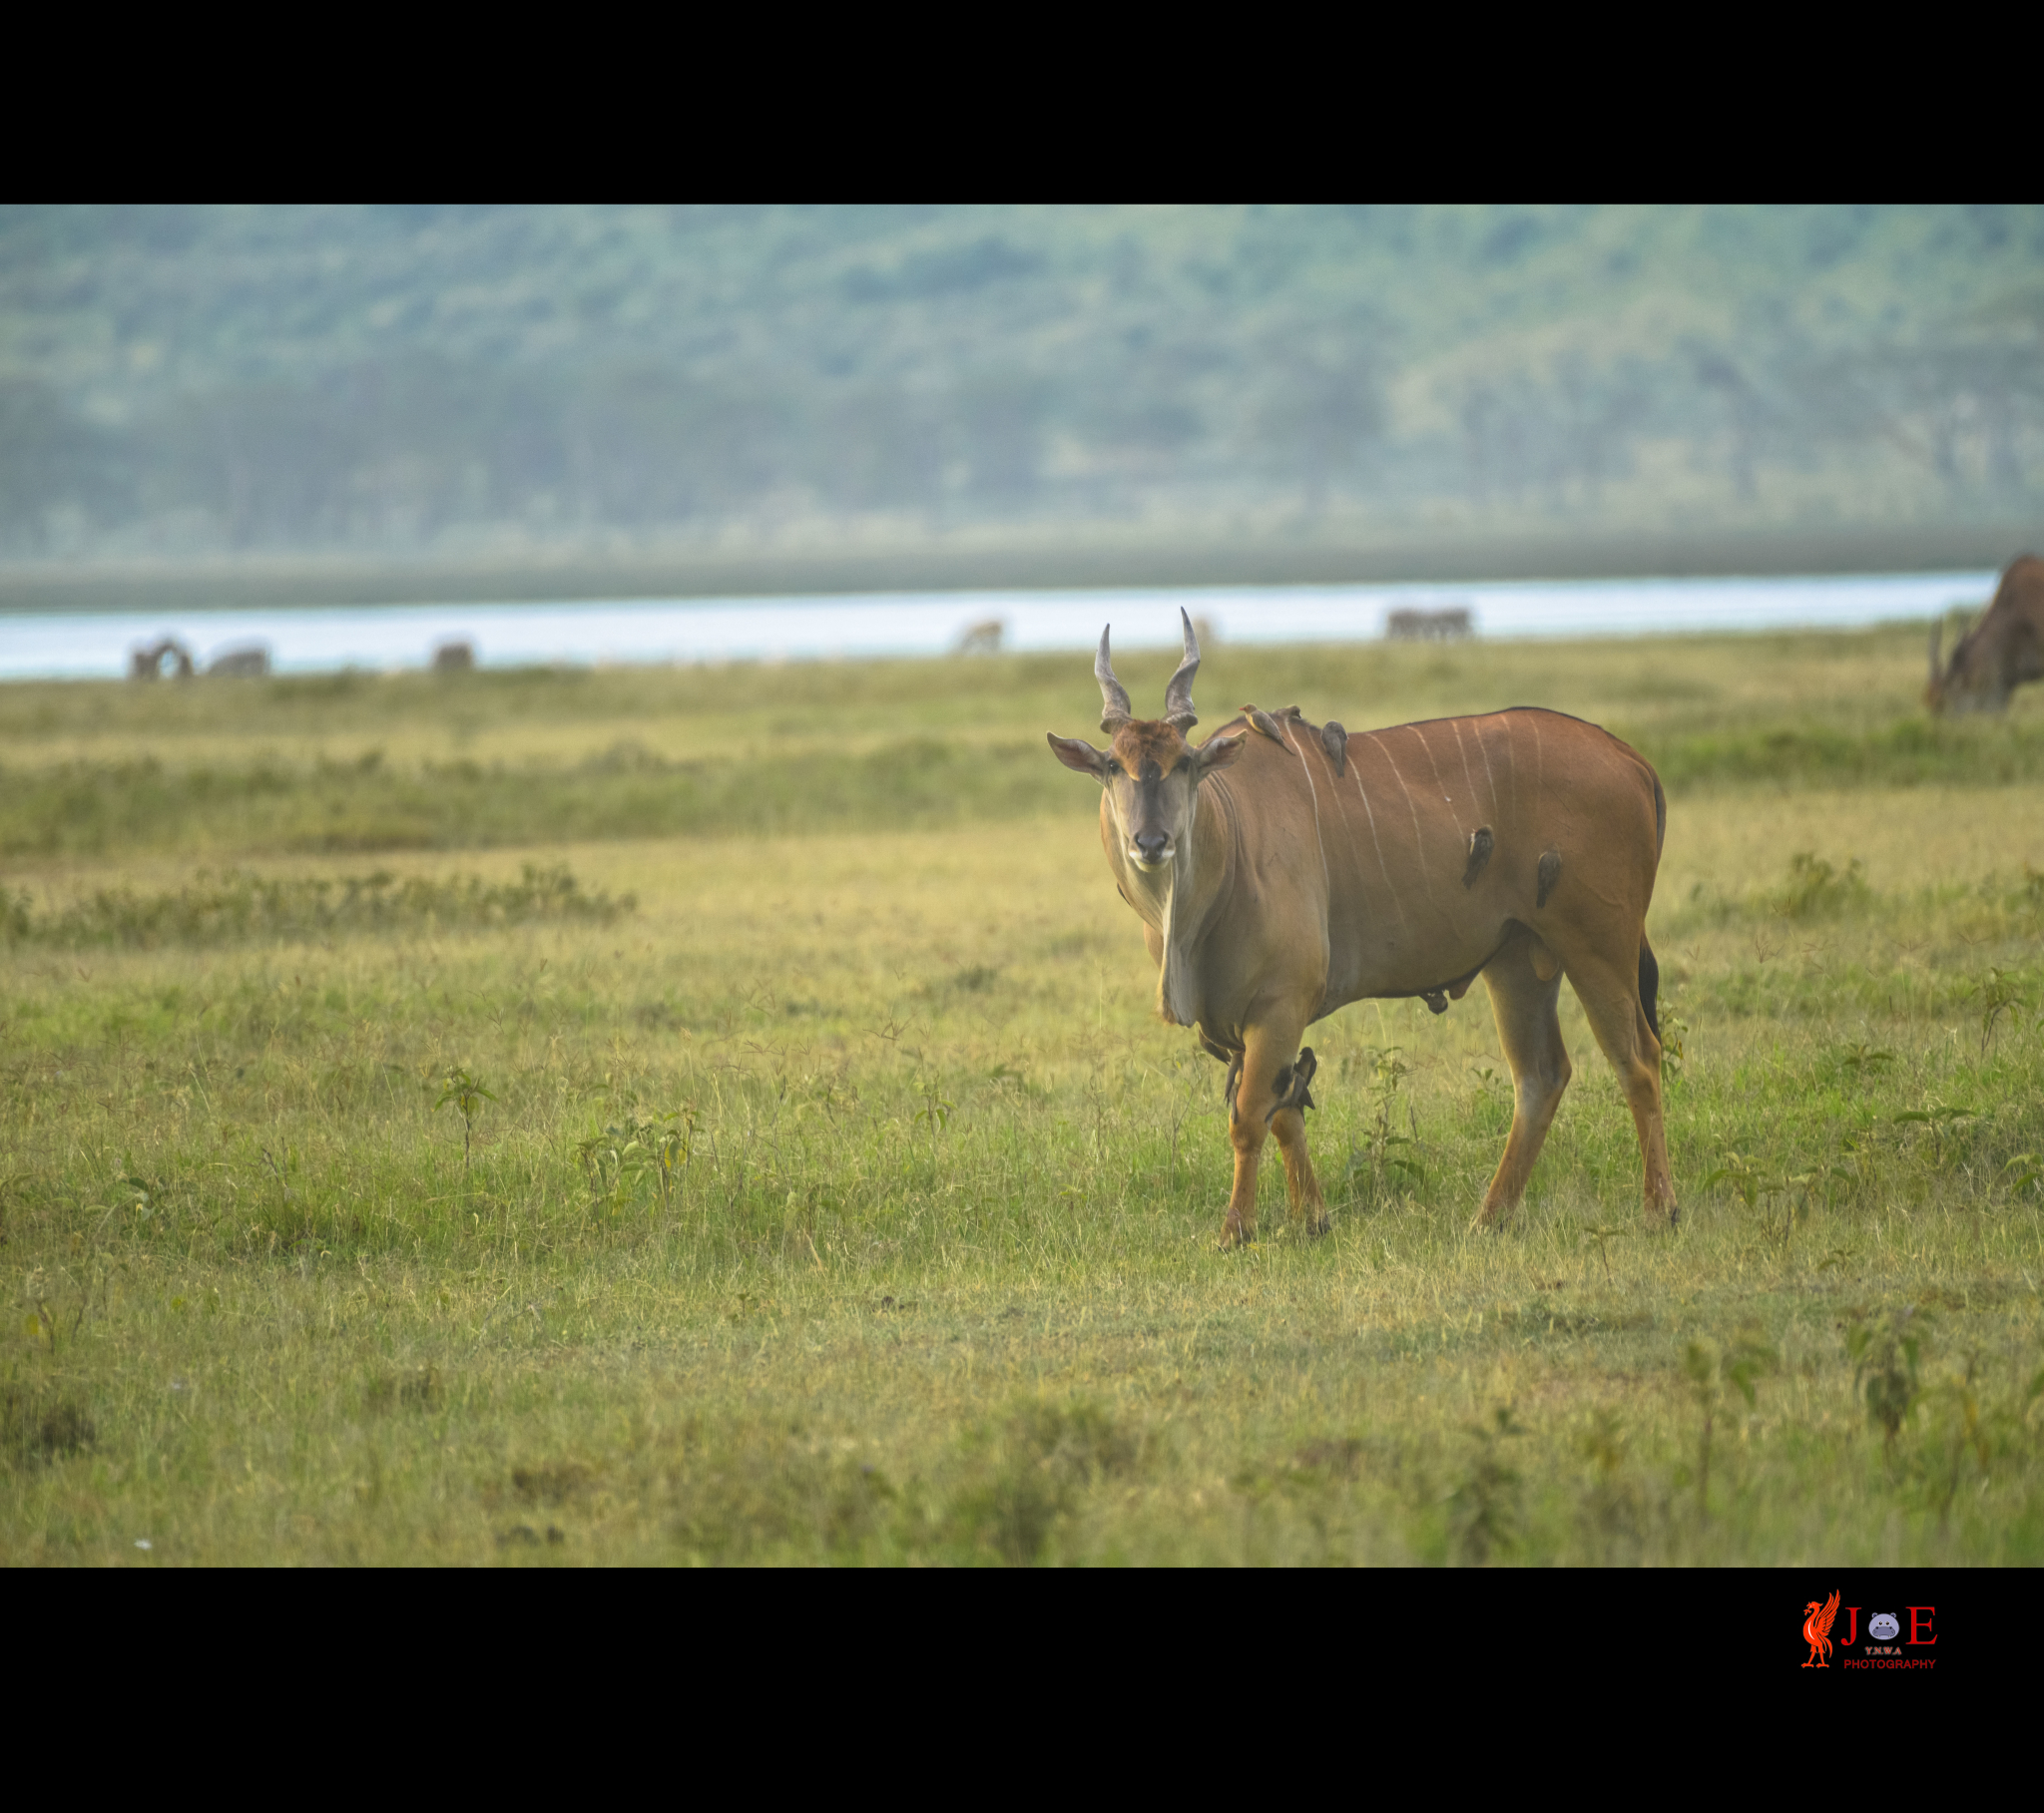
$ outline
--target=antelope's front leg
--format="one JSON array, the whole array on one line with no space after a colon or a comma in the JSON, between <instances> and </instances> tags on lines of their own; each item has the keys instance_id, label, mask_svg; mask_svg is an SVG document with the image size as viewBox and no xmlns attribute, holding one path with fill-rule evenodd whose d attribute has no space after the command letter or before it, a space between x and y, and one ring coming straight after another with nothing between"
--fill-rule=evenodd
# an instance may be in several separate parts
<instances>
[{"instance_id":1,"label":"antelope's front leg","mask_svg":"<svg viewBox=\"0 0 2044 1813\"><path fill-rule=\"evenodd\" d=\"M1276 1131L1284 1154L1296 1213L1302 1180L1314 1205L1320 1200L1318 1186L1305 1155L1302 1118L1296 1109L1282 1109L1273 1118L1281 1092L1278 1074L1289 1071L1301 1028L1287 1020L1247 1027L1242 1072L1230 1115L1230 1135L1235 1154L1234 1185L1220 1240L1224 1250L1256 1238L1258 1171L1266 1138Z\"/></svg>"}]
</instances>

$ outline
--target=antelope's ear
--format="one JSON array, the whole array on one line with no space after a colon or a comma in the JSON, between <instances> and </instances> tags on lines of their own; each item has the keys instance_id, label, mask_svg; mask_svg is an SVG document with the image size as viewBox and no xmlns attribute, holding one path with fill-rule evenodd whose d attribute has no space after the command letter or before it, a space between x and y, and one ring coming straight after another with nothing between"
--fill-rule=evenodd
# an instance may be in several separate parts
<instances>
[{"instance_id":1,"label":"antelope's ear","mask_svg":"<svg viewBox=\"0 0 2044 1813\"><path fill-rule=\"evenodd\" d=\"M1104 778L1109 760L1107 753L1096 749L1082 739L1066 739L1047 732L1047 739L1052 751L1063 764L1076 771L1083 772L1098 778Z\"/></svg>"},{"instance_id":2,"label":"antelope's ear","mask_svg":"<svg viewBox=\"0 0 2044 1813\"><path fill-rule=\"evenodd\" d=\"M1195 751L1197 770L1201 775L1227 767L1239 757L1245 745L1244 736L1238 735L1215 735Z\"/></svg>"}]
</instances>

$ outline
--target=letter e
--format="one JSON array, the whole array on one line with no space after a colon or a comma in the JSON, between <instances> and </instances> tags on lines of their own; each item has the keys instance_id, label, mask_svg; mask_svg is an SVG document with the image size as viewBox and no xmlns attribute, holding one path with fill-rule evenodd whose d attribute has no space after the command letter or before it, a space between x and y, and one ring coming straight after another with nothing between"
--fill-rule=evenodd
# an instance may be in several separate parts
<instances>
[{"instance_id":1,"label":"letter e","mask_svg":"<svg viewBox=\"0 0 2044 1813\"><path fill-rule=\"evenodd\" d=\"M1919 1613L1934 1614L1935 1606L1909 1606L1910 1622L1910 1632L1909 1643L1914 1644L1934 1644L1937 1639L1934 1635L1919 1635L1919 1628L1927 1630L1929 1626L1928 1615L1919 1620Z\"/></svg>"}]
</instances>

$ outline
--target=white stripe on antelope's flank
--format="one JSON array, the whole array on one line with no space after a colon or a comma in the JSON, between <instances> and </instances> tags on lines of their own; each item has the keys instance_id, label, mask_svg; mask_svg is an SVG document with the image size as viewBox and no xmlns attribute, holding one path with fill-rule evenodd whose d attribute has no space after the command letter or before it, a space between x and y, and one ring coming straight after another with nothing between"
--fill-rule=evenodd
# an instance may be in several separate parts
<instances>
[{"instance_id":1,"label":"white stripe on antelope's flank","mask_svg":"<svg viewBox=\"0 0 2044 1813\"><path fill-rule=\"evenodd\" d=\"M1358 795L1365 807L1374 849L1386 886L1398 915L1401 930L1410 930L1396 885L1388 869L1375 823L1373 809L1367 793L1363 786L1358 764L1352 758L1349 767Z\"/></svg>"},{"instance_id":2,"label":"white stripe on antelope's flank","mask_svg":"<svg viewBox=\"0 0 2044 1813\"><path fill-rule=\"evenodd\" d=\"M1466 753L1466 747L1459 721L1451 721L1455 734L1464 774L1468 799L1475 817L1480 822L1482 815Z\"/></svg>"},{"instance_id":3,"label":"white stripe on antelope's flank","mask_svg":"<svg viewBox=\"0 0 2044 1813\"><path fill-rule=\"evenodd\" d=\"M1312 811L1316 842L1318 848L1323 881L1330 881L1317 798L1317 789L1310 772L1310 765L1292 737L1296 720L1287 717L1280 720L1286 746L1298 761L1305 774Z\"/></svg>"},{"instance_id":4,"label":"white stripe on antelope's flank","mask_svg":"<svg viewBox=\"0 0 2044 1813\"><path fill-rule=\"evenodd\" d=\"M1440 794L1443 804L1448 807L1456 827L1456 842L1459 846L1464 840L1460 813L1456 808L1455 798L1448 790L1449 782L1443 775L1436 755L1424 734L1423 726L1416 724L1411 727L1419 739L1433 773L1436 792Z\"/></svg>"},{"instance_id":5,"label":"white stripe on antelope's flank","mask_svg":"<svg viewBox=\"0 0 2044 1813\"><path fill-rule=\"evenodd\" d=\"M1359 845L1348 817L1339 784L1341 776L1335 772L1332 755L1321 738L1314 738L1320 747L1321 758L1327 762L1331 798L1335 806L1341 835L1340 849L1352 872L1360 873ZM1360 979L1350 972L1337 979L1332 966L1331 940L1328 985L1328 1003L1349 998ZM1330 899L1335 886L1330 879Z\"/></svg>"},{"instance_id":6,"label":"white stripe on antelope's flank","mask_svg":"<svg viewBox=\"0 0 2044 1813\"><path fill-rule=\"evenodd\" d=\"M1484 729L1489 719L1479 718L1472 721L1472 733L1477 741L1484 760L1487 785L1490 797L1490 814L1493 818L1498 814L1499 802Z\"/></svg>"},{"instance_id":7,"label":"white stripe on antelope's flank","mask_svg":"<svg viewBox=\"0 0 2044 1813\"><path fill-rule=\"evenodd\" d=\"M1370 739L1382 750L1404 794L1412 820L1415 839L1415 862L1430 909L1438 910L1432 891L1424 857L1424 839L1416 803L1410 787L1390 752L1376 732L1369 732Z\"/></svg>"}]
</instances>

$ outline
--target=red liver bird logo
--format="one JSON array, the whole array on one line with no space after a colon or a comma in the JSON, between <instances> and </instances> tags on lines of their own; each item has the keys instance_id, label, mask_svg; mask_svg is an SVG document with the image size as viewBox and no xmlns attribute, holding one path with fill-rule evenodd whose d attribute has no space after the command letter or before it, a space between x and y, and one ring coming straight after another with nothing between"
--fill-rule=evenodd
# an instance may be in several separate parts
<instances>
[{"instance_id":1,"label":"red liver bird logo","mask_svg":"<svg viewBox=\"0 0 2044 1813\"><path fill-rule=\"evenodd\" d=\"M1810 1650L1809 1657L1801 1667L1827 1667L1832 1645L1829 1634L1839 1603L1840 1593L1835 1589L1824 1602L1809 1601L1805 1607L1802 1635Z\"/></svg>"}]
</instances>

